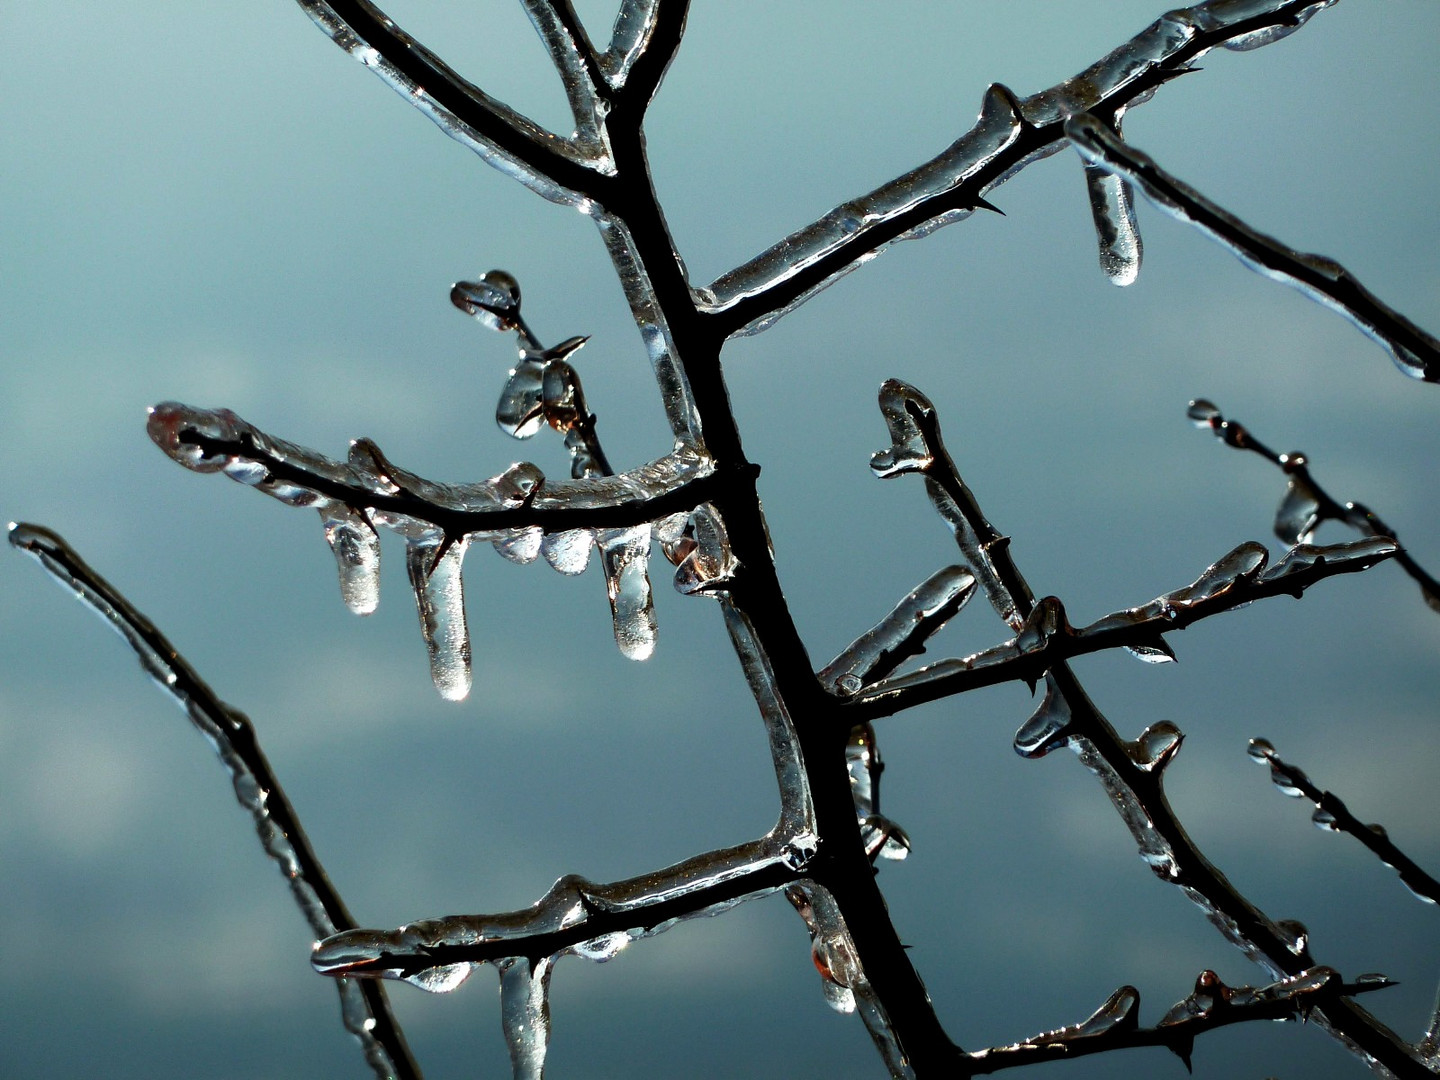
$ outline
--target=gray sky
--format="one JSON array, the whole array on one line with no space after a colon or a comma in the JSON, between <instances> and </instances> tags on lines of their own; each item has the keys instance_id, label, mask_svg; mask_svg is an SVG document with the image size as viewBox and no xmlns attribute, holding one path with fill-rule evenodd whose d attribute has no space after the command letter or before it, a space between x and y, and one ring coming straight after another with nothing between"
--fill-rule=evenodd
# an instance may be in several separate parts
<instances>
[{"instance_id":1,"label":"gray sky","mask_svg":"<svg viewBox=\"0 0 1440 1080\"><path fill-rule=\"evenodd\" d=\"M164 399L231 408L269 432L340 457L350 437L372 436L395 462L435 480L477 480L522 457L563 472L556 440L509 441L490 420L513 347L449 308L449 283L499 265L521 279L529 322L544 340L594 335L576 360L610 457L622 469L661 455L670 442L639 340L591 224L522 190L444 136L320 34L295 5L19 3L8 4L0 129L0 513L57 528L163 628L225 698L251 715L334 880L365 925L526 906L563 872L617 879L760 834L773 822L776 796L761 727L712 605L657 584L660 649L641 666L615 652L599 574L566 579L474 549L466 566L477 688L459 707L433 693L397 546L387 541L381 610L363 621L344 611L315 516L173 466L143 436L144 407ZM1078 159L1068 152L1030 167L992 197L1003 210L897 247L726 356L732 400L761 481L783 581L818 666L956 552L916 481L874 481L867 456L886 442L874 390L887 375L915 382L938 406L953 456L1037 590L1061 595L1077 624L1181 586L1240 541L1269 537L1280 475L1188 427L1185 401L1207 395L1277 449L1304 448L1331 494L1371 504L1432 570L1440 566L1435 388L1408 380L1357 330L1141 204L1147 263L1137 285L1118 291L1099 274ZM0 559L1 1041L13 1076L362 1076L329 985L308 971L306 932L207 748L139 673L127 651L20 557ZM1378 968L1405 983L1367 1005L1412 1037L1425 1021L1440 965L1434 917L1349 839L1323 835L1244 758L1245 739L1262 734L1433 869L1440 864L1440 747L1433 735L1440 622L1395 567L1216 619L1175 638L1182 663L1153 669L1116 654L1076 665L1092 696L1124 735L1168 717L1188 733L1169 778L1172 799L1201 847L1263 910L1309 923L1316 958L1351 975ZM693 280L702 284L832 207L933 155L970 124L992 80L1028 94L1072 75L1161 13L1152 2L856 3L699 5L647 126L656 182ZM1067 754L1025 763L1009 747L1032 702L1011 685L885 722L885 810L912 834L914 855L883 870L893 916L953 1036L969 1049L1080 1020L1122 982L1138 984L1151 1023L1210 966L1235 983L1260 978L1181 895L1156 883L1091 777ZM1440 8L1423 0L1348 0L1273 48L1216 56L1126 118L1131 142L1263 231L1338 260L1421 326L1440 328L1434 177L1440 151L1433 72ZM567 959L555 976L552 1076L877 1076L861 1024L825 1008L799 919L776 897L641 943L604 967ZM386 10L488 90L545 123L562 123L565 99L518 5L403 2ZM506 1074L491 974L442 999L400 986L393 995L429 1077ZM1197 1047L1197 1076L1360 1076L1363 1070L1315 1030L1265 1025L1211 1035ZM934 642L934 657L997 642L1001 626L976 604ZM1163 1052L1053 1069L1053 1076L1182 1075Z\"/></svg>"}]
</instances>

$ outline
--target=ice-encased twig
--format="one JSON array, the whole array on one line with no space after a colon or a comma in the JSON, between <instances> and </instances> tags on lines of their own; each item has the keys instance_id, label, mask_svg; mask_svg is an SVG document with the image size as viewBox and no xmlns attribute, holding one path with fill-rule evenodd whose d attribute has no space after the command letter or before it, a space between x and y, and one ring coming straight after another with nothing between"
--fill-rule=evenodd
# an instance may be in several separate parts
<instances>
[{"instance_id":1,"label":"ice-encased twig","mask_svg":"<svg viewBox=\"0 0 1440 1080\"><path fill-rule=\"evenodd\" d=\"M1138 1025L1139 992L1132 986L1121 987L1086 1020L1028 1038L1016 1043L972 1052L967 1055L968 1073L980 1075L1026 1066L1130 1048L1158 1046L1172 1050L1188 1065L1195 1037L1228 1025L1261 1020L1306 1020L1313 1009L1343 996L1383 989L1392 983L1345 982L1334 968L1316 966L1262 987L1228 987L1211 971L1202 972L1191 995L1175 1005L1154 1027L1143 1028Z\"/></svg>"},{"instance_id":2,"label":"ice-encased twig","mask_svg":"<svg viewBox=\"0 0 1440 1080\"><path fill-rule=\"evenodd\" d=\"M1397 873L1408 890L1419 899L1430 904L1440 903L1440 883L1400 850L1390 839L1383 825L1361 823L1338 796L1315 785L1304 771L1280 758L1271 743L1263 739L1251 739L1248 754L1258 764L1269 766L1272 783L1286 796L1308 799L1316 806L1311 820L1318 828L1351 835Z\"/></svg>"},{"instance_id":3,"label":"ice-encased twig","mask_svg":"<svg viewBox=\"0 0 1440 1080\"><path fill-rule=\"evenodd\" d=\"M1099 263L1109 281L1118 286L1128 286L1137 279L1143 259L1143 244L1134 212L1133 191L1128 180L1092 162L1086 161L1083 172L1097 237ZM1115 134L1120 137L1120 114L1116 113Z\"/></svg>"},{"instance_id":4,"label":"ice-encased twig","mask_svg":"<svg viewBox=\"0 0 1440 1080\"><path fill-rule=\"evenodd\" d=\"M934 573L902 599L883 620L858 638L816 675L827 689L847 696L855 694L888 675L908 659L925 652L925 642L967 603L975 589L975 576L963 566L948 566Z\"/></svg>"},{"instance_id":5,"label":"ice-encased twig","mask_svg":"<svg viewBox=\"0 0 1440 1080\"><path fill-rule=\"evenodd\" d=\"M921 236L941 226L969 217L988 193L1034 160L1057 151L1066 139L1061 125L1067 116L1084 111L1108 118L1144 101L1164 82L1188 71L1196 60L1215 47L1257 47L1287 34L1333 0L1212 0L1168 13L1080 74L1022 100L998 83L987 91L977 123L939 156L866 195L846 203L720 278L699 293L704 308L730 333L758 332L895 240Z\"/></svg>"},{"instance_id":6,"label":"ice-encased twig","mask_svg":"<svg viewBox=\"0 0 1440 1080\"><path fill-rule=\"evenodd\" d=\"M595 960L610 959L632 941L658 934L687 919L717 914L740 902L778 890L800 878L791 839L778 830L758 840L732 848L715 850L643 876L601 885L573 875L561 878L530 908L498 914L450 916L411 923L394 930L358 929L346 931L319 943L311 958L316 970L328 975L399 979L436 993L455 989L477 965L498 962L512 956L551 957L572 954Z\"/></svg>"},{"instance_id":7,"label":"ice-encased twig","mask_svg":"<svg viewBox=\"0 0 1440 1080\"><path fill-rule=\"evenodd\" d=\"M605 82L597 54L570 0L521 0L542 41L546 46L563 84L575 123L577 142L595 153L608 155L608 148L604 144L604 127L597 105L597 88Z\"/></svg>"},{"instance_id":8,"label":"ice-encased twig","mask_svg":"<svg viewBox=\"0 0 1440 1080\"><path fill-rule=\"evenodd\" d=\"M1189 403L1188 416L1197 427L1210 429L1223 443L1238 449L1252 451L1280 468L1288 479L1286 492L1278 508L1274 527L1277 536L1291 544L1308 541L1322 522L1331 520L1343 523L1367 536L1385 536L1399 541L1394 530L1365 505L1352 502L1342 504L1330 496L1313 478L1308 467L1308 458L1301 452L1277 453L1261 442L1241 423L1226 418L1212 402L1197 398ZM1417 583L1428 606L1440 612L1440 583L1419 565L1407 551L1402 548L1395 553L1395 560Z\"/></svg>"},{"instance_id":9,"label":"ice-encased twig","mask_svg":"<svg viewBox=\"0 0 1440 1080\"><path fill-rule=\"evenodd\" d=\"M454 139L478 153L484 160L551 201L577 205L585 198L585 193L611 165L599 148L553 135L469 82L367 0L297 0L301 7L334 42L362 62Z\"/></svg>"},{"instance_id":10,"label":"ice-encased twig","mask_svg":"<svg viewBox=\"0 0 1440 1080\"><path fill-rule=\"evenodd\" d=\"M1085 160L1138 184L1154 204L1178 220L1190 224L1232 251L1245 265L1267 277L1292 286L1347 318L1366 334L1389 351L1397 366L1407 375L1430 382L1440 382L1440 341L1377 298L1344 267L1329 257L1299 252L1256 230L1159 166L1152 158L1124 143L1095 116L1080 114L1065 120L1064 132Z\"/></svg>"},{"instance_id":11,"label":"ice-encased twig","mask_svg":"<svg viewBox=\"0 0 1440 1080\"><path fill-rule=\"evenodd\" d=\"M1099 781L1135 839L1142 859L1158 876L1182 889L1229 941L1278 980L1298 973L1305 966L1293 940L1249 901L1204 857L1182 828L1163 791L1163 774L1182 738L1177 728L1150 726L1136 741L1123 740L1084 692L1068 665L1061 661L1046 671L1047 694L1036 712L1016 733L1016 750L1033 758L1067 745ZM998 613L1017 630L1017 636L1061 625L1064 610L1051 603L1036 604L1030 589L1010 555L1007 541L985 518L944 447L933 405L914 388L892 379L881 388L881 406L894 444L875 456L871 467L882 478L915 471L923 476L934 503L971 562L971 568ZM1351 1048L1398 1075L1417 1075L1413 1048L1349 999L1338 999L1319 1018L1324 1027Z\"/></svg>"},{"instance_id":12,"label":"ice-encased twig","mask_svg":"<svg viewBox=\"0 0 1440 1080\"><path fill-rule=\"evenodd\" d=\"M1008 681L1036 682L1050 666L1077 656L1112 648L1168 650L1163 634L1184 629L1204 619L1272 596L1297 596L1316 582L1337 575L1359 572L1400 553L1389 537L1373 537L1346 543L1322 546L1303 544L1289 550L1267 570L1268 551L1255 541L1244 543L1213 564L1194 583L1134 608L1117 611L1079 629L1071 627L1058 598L1047 597L1038 602L1019 634L1005 642L962 658L946 659L878 682L859 694L851 707L867 721L942 697Z\"/></svg>"},{"instance_id":13,"label":"ice-encased twig","mask_svg":"<svg viewBox=\"0 0 1440 1080\"><path fill-rule=\"evenodd\" d=\"M93 570L61 536L42 526L13 522L8 529L10 545L34 557L56 581L69 590L129 644L145 672L185 713L214 749L230 776L238 802L250 814L266 854L278 865L306 922L318 940L355 927L355 922L326 874L258 742L253 725L246 716L220 699L157 628L106 580ZM338 984L343 1024L360 1043L365 1059L378 1078L417 1078L421 1075L382 989L344 978Z\"/></svg>"}]
</instances>

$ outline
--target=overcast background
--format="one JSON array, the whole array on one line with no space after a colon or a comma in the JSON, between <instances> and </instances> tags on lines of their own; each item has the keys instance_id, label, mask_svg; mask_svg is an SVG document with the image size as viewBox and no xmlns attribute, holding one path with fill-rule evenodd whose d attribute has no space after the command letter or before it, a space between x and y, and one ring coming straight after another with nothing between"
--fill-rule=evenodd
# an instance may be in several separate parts
<instances>
[{"instance_id":1,"label":"overcast background","mask_svg":"<svg viewBox=\"0 0 1440 1080\"><path fill-rule=\"evenodd\" d=\"M661 641L652 661L633 665L615 651L599 572L574 580L473 549L466 569L477 684L466 704L446 704L432 689L397 546L387 534L381 609L364 621L345 612L315 515L173 466L144 437L144 407L164 398L230 408L272 433L341 457L350 437L372 436L395 462L436 480L482 479L522 456L562 474L558 439L515 444L490 419L513 347L449 308L448 285L496 265L520 277L528 320L544 341L593 334L577 361L610 458L622 469L664 454L670 442L638 337L593 227L484 166L328 41L293 3L11 1L0 18L8 49L0 80L0 514L57 528L156 621L226 699L248 712L333 878L363 925L527 906L564 872L613 880L763 833L777 805L763 732L712 604L656 584ZM867 455L887 442L873 394L887 375L911 380L935 401L964 475L1038 592L1061 595L1077 624L1181 586L1241 540L1267 539L1283 478L1184 422L1186 400L1204 394L1280 450L1303 448L1333 495L1369 502L1432 570L1440 565L1436 398L1340 317L1244 270L1229 254L1142 204L1146 270L1126 291L1100 275L1078 159L1068 152L1032 166L991 197L1003 210L897 247L726 356L732 400L761 480L782 579L818 667L955 551L917 481L874 481ZM367 1076L340 1024L332 986L309 971L307 931L205 743L141 676L129 651L18 555L0 557L0 1035L7 1077ZM1270 916L1308 922L1317 959L1351 975L1379 969L1405 984L1365 1003L1411 1038L1424 1028L1440 971L1438 919L1351 839L1323 834L1244 757L1245 739L1262 734L1434 870L1440 861L1436 695L1440 620L1390 566L1207 622L1173 639L1182 662L1157 669L1109 654L1076 664L1093 698L1126 736L1167 717L1188 733L1168 783L1199 846ZM647 125L657 186L694 281L704 283L822 213L934 154L970 125L991 80L1029 94L1075 73L1161 13L1157 0L767 4L700 4ZM1025 763L1009 747L1033 703L1011 684L884 722L884 809L911 832L913 857L882 869L893 916L952 1036L969 1049L1081 1020L1121 983L1138 984L1150 1024L1210 966L1232 983L1262 979L1180 894L1155 880L1093 779L1068 753ZM1216 54L1126 119L1133 143L1265 232L1333 257L1422 326L1440 328L1435 67L1440 7L1431 0L1347 0L1286 41L1252 54ZM553 1077L874 1077L882 1071L859 1022L825 1007L799 918L776 896L637 945L604 967L567 959L554 979ZM564 95L518 4L394 2L386 10L486 89L544 123L565 125ZM431 1078L508 1075L492 975L484 970L448 998L394 988L413 1048ZM1316 1029L1267 1023L1205 1036L1195 1069L1203 1077L1361 1077L1365 1070ZM1163 1050L1049 1067L1046 1076L1184 1075ZM957 655L1001 639L1003 627L978 603L935 641L931 655ZM598 1L576 4L602 39L610 17Z\"/></svg>"}]
</instances>

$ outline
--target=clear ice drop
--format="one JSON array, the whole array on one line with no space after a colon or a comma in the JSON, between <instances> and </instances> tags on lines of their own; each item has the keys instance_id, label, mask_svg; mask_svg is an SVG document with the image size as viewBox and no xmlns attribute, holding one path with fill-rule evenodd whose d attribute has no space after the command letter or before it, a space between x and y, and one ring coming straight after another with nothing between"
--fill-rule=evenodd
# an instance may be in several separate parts
<instances>
[{"instance_id":1,"label":"clear ice drop","mask_svg":"<svg viewBox=\"0 0 1440 1080\"><path fill-rule=\"evenodd\" d=\"M651 532L649 524L623 529L600 530L596 535L612 613L615 640L622 654L633 660L645 660L653 653L657 635L648 565Z\"/></svg>"},{"instance_id":2,"label":"clear ice drop","mask_svg":"<svg viewBox=\"0 0 1440 1080\"><path fill-rule=\"evenodd\" d=\"M471 649L464 605L462 567L467 539L451 540L436 532L421 538L408 538L406 551L407 567L429 656L433 682L442 696L453 701L463 700L471 689Z\"/></svg>"},{"instance_id":3,"label":"clear ice drop","mask_svg":"<svg viewBox=\"0 0 1440 1080\"><path fill-rule=\"evenodd\" d=\"M380 589L380 548L378 534L362 514L347 506L334 504L320 510L326 538L336 559L341 595L347 607L358 616L372 614L378 606Z\"/></svg>"},{"instance_id":4,"label":"clear ice drop","mask_svg":"<svg viewBox=\"0 0 1440 1080\"><path fill-rule=\"evenodd\" d=\"M502 1024L511 1059L514 1080L542 1080L550 1033L549 986L555 959L547 956L534 961L526 957L511 957L499 961Z\"/></svg>"}]
</instances>

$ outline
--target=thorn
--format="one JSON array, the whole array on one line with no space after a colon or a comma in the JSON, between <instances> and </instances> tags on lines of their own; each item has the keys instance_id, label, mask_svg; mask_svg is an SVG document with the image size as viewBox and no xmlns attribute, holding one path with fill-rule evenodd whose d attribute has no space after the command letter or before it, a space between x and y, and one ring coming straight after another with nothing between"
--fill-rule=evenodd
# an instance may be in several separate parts
<instances>
[{"instance_id":1,"label":"thorn","mask_svg":"<svg viewBox=\"0 0 1440 1080\"><path fill-rule=\"evenodd\" d=\"M973 201L973 209L990 211L1003 217L1006 216L1004 211L999 208L982 197L976 196Z\"/></svg>"}]
</instances>

